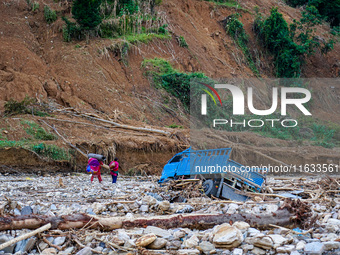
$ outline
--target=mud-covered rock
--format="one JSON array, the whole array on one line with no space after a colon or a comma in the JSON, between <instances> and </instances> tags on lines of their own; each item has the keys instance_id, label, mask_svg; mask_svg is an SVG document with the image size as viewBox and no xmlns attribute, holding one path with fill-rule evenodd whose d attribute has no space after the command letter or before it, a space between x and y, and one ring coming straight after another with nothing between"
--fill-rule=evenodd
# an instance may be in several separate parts
<instances>
[{"instance_id":1,"label":"mud-covered rock","mask_svg":"<svg viewBox=\"0 0 340 255\"><path fill-rule=\"evenodd\" d=\"M156 240L157 236L155 234L151 233L150 234L144 235L136 240L135 242L136 246L145 247L147 246Z\"/></svg>"}]
</instances>

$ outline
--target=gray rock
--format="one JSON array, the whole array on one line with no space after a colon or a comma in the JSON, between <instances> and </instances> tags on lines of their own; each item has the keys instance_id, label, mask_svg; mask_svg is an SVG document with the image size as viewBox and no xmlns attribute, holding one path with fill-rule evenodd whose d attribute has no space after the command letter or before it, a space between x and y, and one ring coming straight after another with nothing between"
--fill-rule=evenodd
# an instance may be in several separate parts
<instances>
[{"instance_id":1,"label":"gray rock","mask_svg":"<svg viewBox=\"0 0 340 255\"><path fill-rule=\"evenodd\" d=\"M301 254L297 251L293 251L289 254L292 255L299 255Z\"/></svg>"},{"instance_id":2,"label":"gray rock","mask_svg":"<svg viewBox=\"0 0 340 255\"><path fill-rule=\"evenodd\" d=\"M21 211L21 215L31 215L33 212L32 208L30 206L27 206L23 207Z\"/></svg>"},{"instance_id":3,"label":"gray rock","mask_svg":"<svg viewBox=\"0 0 340 255\"><path fill-rule=\"evenodd\" d=\"M118 237L117 235L118 239L119 239L125 242L129 240L130 240L130 239L129 235L125 232L126 231L121 229L119 230L118 231Z\"/></svg>"},{"instance_id":4,"label":"gray rock","mask_svg":"<svg viewBox=\"0 0 340 255\"><path fill-rule=\"evenodd\" d=\"M53 242L53 244L59 246L63 245L66 239L66 237L64 236L60 236L62 237L56 237Z\"/></svg>"},{"instance_id":5,"label":"gray rock","mask_svg":"<svg viewBox=\"0 0 340 255\"><path fill-rule=\"evenodd\" d=\"M249 228L248 231L247 230L249 236L255 236L260 233L262 233L260 231L254 228Z\"/></svg>"},{"instance_id":6,"label":"gray rock","mask_svg":"<svg viewBox=\"0 0 340 255\"><path fill-rule=\"evenodd\" d=\"M226 223L216 227L213 239L213 243L214 243L216 247L227 248L233 248L237 247L243 242L244 238L241 231L235 227L229 225L229 224Z\"/></svg>"},{"instance_id":7,"label":"gray rock","mask_svg":"<svg viewBox=\"0 0 340 255\"><path fill-rule=\"evenodd\" d=\"M315 255L320 255L324 252L325 248L323 243L319 242L310 242L312 243L307 243L304 249L304 250L306 254Z\"/></svg>"},{"instance_id":8,"label":"gray rock","mask_svg":"<svg viewBox=\"0 0 340 255\"><path fill-rule=\"evenodd\" d=\"M67 255L72 254L73 250L74 252L75 247L69 247L63 251L61 251L57 254L60 255Z\"/></svg>"},{"instance_id":9,"label":"gray rock","mask_svg":"<svg viewBox=\"0 0 340 255\"><path fill-rule=\"evenodd\" d=\"M147 205L141 205L139 209L139 211L144 212L148 212L149 208L149 206Z\"/></svg>"},{"instance_id":10,"label":"gray rock","mask_svg":"<svg viewBox=\"0 0 340 255\"><path fill-rule=\"evenodd\" d=\"M44 255L53 255L57 254L57 250L54 248L48 248L44 250L43 250L41 254Z\"/></svg>"},{"instance_id":11,"label":"gray rock","mask_svg":"<svg viewBox=\"0 0 340 255\"><path fill-rule=\"evenodd\" d=\"M256 247L251 251L251 254L258 255L262 255L266 254L266 251L260 248Z\"/></svg>"},{"instance_id":12,"label":"gray rock","mask_svg":"<svg viewBox=\"0 0 340 255\"><path fill-rule=\"evenodd\" d=\"M15 253L18 252L24 253L30 251L33 247L36 242L36 237L31 237L31 238L20 241L16 244L15 251Z\"/></svg>"},{"instance_id":13,"label":"gray rock","mask_svg":"<svg viewBox=\"0 0 340 255\"><path fill-rule=\"evenodd\" d=\"M177 254L180 255L196 255L200 254L200 251L196 249L182 249L178 250Z\"/></svg>"},{"instance_id":14,"label":"gray rock","mask_svg":"<svg viewBox=\"0 0 340 255\"><path fill-rule=\"evenodd\" d=\"M279 207L277 206L279 205L273 204L270 204L266 205L266 212L268 213L272 213L277 211Z\"/></svg>"},{"instance_id":15,"label":"gray rock","mask_svg":"<svg viewBox=\"0 0 340 255\"><path fill-rule=\"evenodd\" d=\"M243 255L243 250L238 248L237 248L233 250L233 255Z\"/></svg>"},{"instance_id":16,"label":"gray rock","mask_svg":"<svg viewBox=\"0 0 340 255\"><path fill-rule=\"evenodd\" d=\"M305 238L307 239L302 239L305 240L307 243L320 242L320 240L315 238Z\"/></svg>"},{"instance_id":17,"label":"gray rock","mask_svg":"<svg viewBox=\"0 0 340 255\"><path fill-rule=\"evenodd\" d=\"M208 254L211 252L209 251L215 250L215 246L212 243L205 241L204 241L199 244L199 248L204 254Z\"/></svg>"},{"instance_id":18,"label":"gray rock","mask_svg":"<svg viewBox=\"0 0 340 255\"><path fill-rule=\"evenodd\" d=\"M43 241L39 242L38 246L40 250L45 250L48 246L48 244Z\"/></svg>"},{"instance_id":19,"label":"gray rock","mask_svg":"<svg viewBox=\"0 0 340 255\"><path fill-rule=\"evenodd\" d=\"M320 239L322 242L333 241L337 239L338 239L338 235L334 233L329 233L327 236Z\"/></svg>"},{"instance_id":20,"label":"gray rock","mask_svg":"<svg viewBox=\"0 0 340 255\"><path fill-rule=\"evenodd\" d=\"M165 247L167 243L167 240L163 238L156 238L156 240L152 242L152 243L147 246L148 249L154 249L156 250L161 249Z\"/></svg>"},{"instance_id":21,"label":"gray rock","mask_svg":"<svg viewBox=\"0 0 340 255\"><path fill-rule=\"evenodd\" d=\"M175 230L173 233L173 238L175 239L179 239L185 237L186 233L183 231L179 230Z\"/></svg>"},{"instance_id":22,"label":"gray rock","mask_svg":"<svg viewBox=\"0 0 340 255\"><path fill-rule=\"evenodd\" d=\"M14 215L20 216L21 214L20 210L16 208L14 210Z\"/></svg>"},{"instance_id":23,"label":"gray rock","mask_svg":"<svg viewBox=\"0 0 340 255\"><path fill-rule=\"evenodd\" d=\"M145 230L144 232L145 234L154 233L156 236L164 238L168 238L172 236L171 235L169 231L161 228L152 226L148 226Z\"/></svg>"},{"instance_id":24,"label":"gray rock","mask_svg":"<svg viewBox=\"0 0 340 255\"><path fill-rule=\"evenodd\" d=\"M191 205L185 205L185 207L181 209L176 211L176 213L190 213L195 210L194 209Z\"/></svg>"},{"instance_id":25,"label":"gray rock","mask_svg":"<svg viewBox=\"0 0 340 255\"><path fill-rule=\"evenodd\" d=\"M280 235L274 234L270 235L269 236L274 243L274 248L275 248L287 243L287 239Z\"/></svg>"},{"instance_id":26,"label":"gray rock","mask_svg":"<svg viewBox=\"0 0 340 255\"><path fill-rule=\"evenodd\" d=\"M136 244L134 242L134 240L133 242L130 238L129 240L125 241L124 246L126 248L132 248L136 247Z\"/></svg>"},{"instance_id":27,"label":"gray rock","mask_svg":"<svg viewBox=\"0 0 340 255\"><path fill-rule=\"evenodd\" d=\"M93 249L98 252L103 252L101 251L105 248L99 246Z\"/></svg>"},{"instance_id":28,"label":"gray rock","mask_svg":"<svg viewBox=\"0 0 340 255\"><path fill-rule=\"evenodd\" d=\"M74 204L73 203L71 207L75 210L79 211L81 208L81 206L79 204L75 203Z\"/></svg>"},{"instance_id":29,"label":"gray rock","mask_svg":"<svg viewBox=\"0 0 340 255\"><path fill-rule=\"evenodd\" d=\"M250 225L247 223L242 221L238 221L236 222L231 226L238 228L243 233L247 231L248 228L249 230Z\"/></svg>"},{"instance_id":30,"label":"gray rock","mask_svg":"<svg viewBox=\"0 0 340 255\"><path fill-rule=\"evenodd\" d=\"M241 247L246 254L249 250L250 250L254 249L254 245L248 244L243 244Z\"/></svg>"},{"instance_id":31,"label":"gray rock","mask_svg":"<svg viewBox=\"0 0 340 255\"><path fill-rule=\"evenodd\" d=\"M13 240L13 237L9 235L4 234L0 236L0 244L2 244L11 240L12 238ZM12 245L1 250L0 252L3 251L5 253L13 253L15 245L14 243L13 245Z\"/></svg>"},{"instance_id":32,"label":"gray rock","mask_svg":"<svg viewBox=\"0 0 340 255\"><path fill-rule=\"evenodd\" d=\"M77 255L92 255L92 252L90 247L86 247L82 249L75 254Z\"/></svg>"},{"instance_id":33,"label":"gray rock","mask_svg":"<svg viewBox=\"0 0 340 255\"><path fill-rule=\"evenodd\" d=\"M33 214L39 214L40 213L40 209L41 209L40 205L34 205L36 206L32 206Z\"/></svg>"},{"instance_id":34,"label":"gray rock","mask_svg":"<svg viewBox=\"0 0 340 255\"><path fill-rule=\"evenodd\" d=\"M134 218L134 215L131 213L127 213L125 217L126 219L130 219Z\"/></svg>"},{"instance_id":35,"label":"gray rock","mask_svg":"<svg viewBox=\"0 0 340 255\"><path fill-rule=\"evenodd\" d=\"M276 248L276 252L279 253L287 253L289 254L294 250L295 246L293 245L284 245L286 246Z\"/></svg>"},{"instance_id":36,"label":"gray rock","mask_svg":"<svg viewBox=\"0 0 340 255\"><path fill-rule=\"evenodd\" d=\"M93 236L91 235L87 235L85 238L85 244L86 244L90 243L93 239Z\"/></svg>"},{"instance_id":37,"label":"gray rock","mask_svg":"<svg viewBox=\"0 0 340 255\"><path fill-rule=\"evenodd\" d=\"M102 252L102 253L107 254L111 254L109 253L114 252L109 248L104 248Z\"/></svg>"},{"instance_id":38,"label":"gray rock","mask_svg":"<svg viewBox=\"0 0 340 255\"><path fill-rule=\"evenodd\" d=\"M232 203L230 204L229 205L227 212L228 214L232 214L236 213L236 212L239 207L239 205Z\"/></svg>"},{"instance_id":39,"label":"gray rock","mask_svg":"<svg viewBox=\"0 0 340 255\"><path fill-rule=\"evenodd\" d=\"M339 230L339 226L338 225L334 225L328 224L329 225L326 225L325 229L328 231L326 232L335 233Z\"/></svg>"},{"instance_id":40,"label":"gray rock","mask_svg":"<svg viewBox=\"0 0 340 255\"><path fill-rule=\"evenodd\" d=\"M163 198L159 195L156 193L147 193L145 194L153 197L157 200L159 201L163 201Z\"/></svg>"},{"instance_id":41,"label":"gray rock","mask_svg":"<svg viewBox=\"0 0 340 255\"><path fill-rule=\"evenodd\" d=\"M49 211L46 212L45 215L51 217L55 217L56 216L53 212L49 210Z\"/></svg>"},{"instance_id":42,"label":"gray rock","mask_svg":"<svg viewBox=\"0 0 340 255\"><path fill-rule=\"evenodd\" d=\"M181 241L176 240L171 242L170 241L169 247L168 245L167 249L172 250L176 250L180 248L182 243Z\"/></svg>"},{"instance_id":43,"label":"gray rock","mask_svg":"<svg viewBox=\"0 0 340 255\"><path fill-rule=\"evenodd\" d=\"M93 209L91 208L87 208L86 213L90 215L96 215L93 211Z\"/></svg>"},{"instance_id":44,"label":"gray rock","mask_svg":"<svg viewBox=\"0 0 340 255\"><path fill-rule=\"evenodd\" d=\"M340 248L340 242L332 241L328 241L330 242L325 242L323 243L324 245L325 250L327 251L331 250L338 249Z\"/></svg>"},{"instance_id":45,"label":"gray rock","mask_svg":"<svg viewBox=\"0 0 340 255\"><path fill-rule=\"evenodd\" d=\"M154 205L158 202L157 201L154 197L150 196L146 195L148 196L143 197L142 202L144 204L146 204L150 206Z\"/></svg>"},{"instance_id":46,"label":"gray rock","mask_svg":"<svg viewBox=\"0 0 340 255\"><path fill-rule=\"evenodd\" d=\"M160 210L163 211L168 211L170 208L170 202L168 201L163 201L158 204Z\"/></svg>"},{"instance_id":47,"label":"gray rock","mask_svg":"<svg viewBox=\"0 0 340 255\"><path fill-rule=\"evenodd\" d=\"M328 219L327 223L333 225L340 225L340 220L332 218L331 218L329 219Z\"/></svg>"},{"instance_id":48,"label":"gray rock","mask_svg":"<svg viewBox=\"0 0 340 255\"><path fill-rule=\"evenodd\" d=\"M57 208L55 204L53 204L50 206L50 210L57 210Z\"/></svg>"},{"instance_id":49,"label":"gray rock","mask_svg":"<svg viewBox=\"0 0 340 255\"><path fill-rule=\"evenodd\" d=\"M302 240L300 241L296 244L296 250L303 250L305 248L306 242Z\"/></svg>"},{"instance_id":50,"label":"gray rock","mask_svg":"<svg viewBox=\"0 0 340 255\"><path fill-rule=\"evenodd\" d=\"M247 237L245 241L250 244L252 244L256 247L263 248L261 249L268 250L274 247L274 243L272 239L270 237L262 235L257 235L259 236L248 238Z\"/></svg>"},{"instance_id":51,"label":"gray rock","mask_svg":"<svg viewBox=\"0 0 340 255\"><path fill-rule=\"evenodd\" d=\"M189 238L187 239L183 242L183 246L184 248L188 248L190 249L196 247L198 244L199 240L195 234L193 235Z\"/></svg>"}]
</instances>

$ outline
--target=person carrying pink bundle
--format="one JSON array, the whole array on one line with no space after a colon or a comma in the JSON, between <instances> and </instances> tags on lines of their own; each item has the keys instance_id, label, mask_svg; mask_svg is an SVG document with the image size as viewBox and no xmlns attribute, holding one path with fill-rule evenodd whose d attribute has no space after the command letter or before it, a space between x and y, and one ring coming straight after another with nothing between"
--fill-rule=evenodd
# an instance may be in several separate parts
<instances>
[{"instance_id":1,"label":"person carrying pink bundle","mask_svg":"<svg viewBox=\"0 0 340 255\"><path fill-rule=\"evenodd\" d=\"M103 162L98 160L99 159L94 158L90 158L88 161L87 172L91 173L92 174L91 179L91 184L93 181L94 177L97 177L100 184L102 181L101 174L100 169L101 171L101 167L103 164Z\"/></svg>"},{"instance_id":2,"label":"person carrying pink bundle","mask_svg":"<svg viewBox=\"0 0 340 255\"><path fill-rule=\"evenodd\" d=\"M110 173L112 177L112 183L116 183L118 175L118 169L119 167L118 158L115 158L109 165L110 169Z\"/></svg>"}]
</instances>

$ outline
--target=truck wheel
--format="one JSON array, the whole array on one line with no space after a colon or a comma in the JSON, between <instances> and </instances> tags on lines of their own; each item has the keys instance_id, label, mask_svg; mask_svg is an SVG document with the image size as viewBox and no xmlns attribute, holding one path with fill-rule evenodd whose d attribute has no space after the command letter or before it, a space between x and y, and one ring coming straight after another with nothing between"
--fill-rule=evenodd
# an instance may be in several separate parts
<instances>
[{"instance_id":1,"label":"truck wheel","mask_svg":"<svg viewBox=\"0 0 340 255\"><path fill-rule=\"evenodd\" d=\"M204 193L208 196L210 197L211 195L215 195L216 191L216 188L214 184L214 181L210 179L209 179L207 180L203 183L203 185Z\"/></svg>"}]
</instances>

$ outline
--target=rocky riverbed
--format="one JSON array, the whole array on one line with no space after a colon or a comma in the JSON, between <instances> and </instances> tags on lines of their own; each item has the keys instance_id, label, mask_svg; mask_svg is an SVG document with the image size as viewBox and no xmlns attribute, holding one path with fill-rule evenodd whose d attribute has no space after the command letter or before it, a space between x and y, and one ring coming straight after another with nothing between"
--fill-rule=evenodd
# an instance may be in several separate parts
<instances>
[{"instance_id":1,"label":"rocky riverbed","mask_svg":"<svg viewBox=\"0 0 340 255\"><path fill-rule=\"evenodd\" d=\"M110 176L105 176L102 185L96 179L91 185L88 174L71 174L67 176L0 176L0 215L40 215L57 216L83 213L97 217L122 217L129 219L162 215L190 214L194 213L209 214L217 213L224 214L274 214L285 203L283 197L298 195L311 209L309 224L291 229L273 225L263 230L257 229L242 221L224 223L205 230L178 227L169 229L165 229L153 226L146 226L142 228L126 229L122 228L107 232L91 229L91 222L81 229L58 230L49 230L5 248L0 253L11 254L76 254L80 255L95 254L276 254L340 254L340 201L338 187L332 182L328 186L326 180L319 177L309 178L276 179L268 177L265 189L267 195L256 195L244 203L212 199L191 190L175 191L168 186L159 187L155 177L119 177L117 185L109 182ZM15 237L31 231L32 230L0 231L0 245Z\"/></svg>"}]
</instances>

